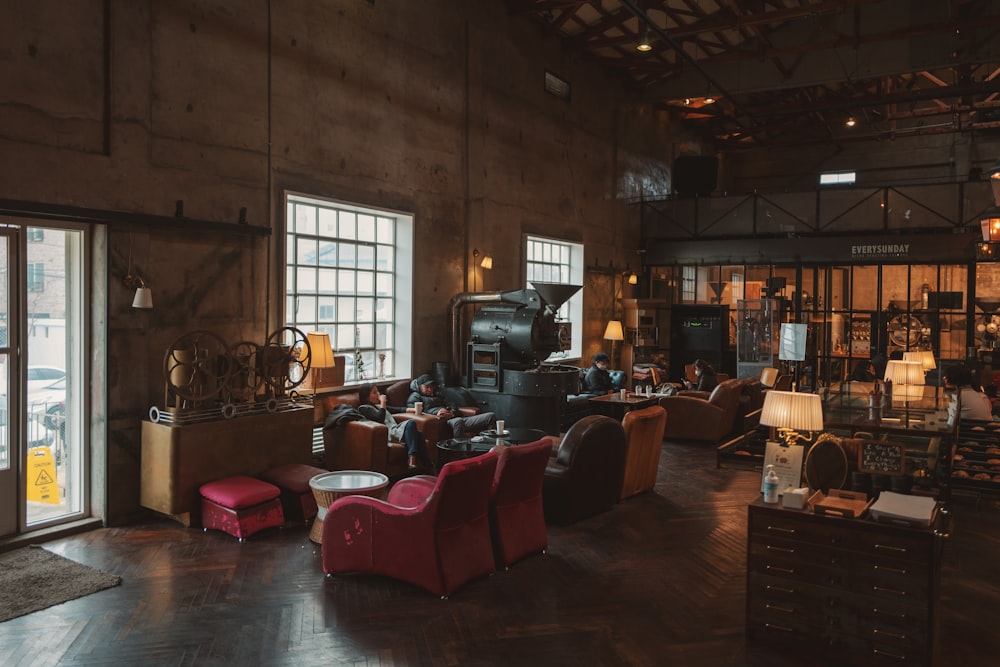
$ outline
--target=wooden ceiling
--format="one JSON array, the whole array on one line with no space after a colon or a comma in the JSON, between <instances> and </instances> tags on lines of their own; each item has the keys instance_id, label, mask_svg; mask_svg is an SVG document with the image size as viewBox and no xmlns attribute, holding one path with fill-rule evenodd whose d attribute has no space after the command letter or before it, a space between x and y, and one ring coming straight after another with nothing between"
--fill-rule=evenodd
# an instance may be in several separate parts
<instances>
[{"instance_id":1,"label":"wooden ceiling","mask_svg":"<svg viewBox=\"0 0 1000 667\"><path fill-rule=\"evenodd\" d=\"M569 48L638 89L645 98L723 152L770 146L874 140L934 133L968 133L998 131L1000 117L1000 0L504 0L510 13L538 23L546 32L557 34ZM645 31L653 48L644 52L635 49Z\"/></svg>"}]
</instances>

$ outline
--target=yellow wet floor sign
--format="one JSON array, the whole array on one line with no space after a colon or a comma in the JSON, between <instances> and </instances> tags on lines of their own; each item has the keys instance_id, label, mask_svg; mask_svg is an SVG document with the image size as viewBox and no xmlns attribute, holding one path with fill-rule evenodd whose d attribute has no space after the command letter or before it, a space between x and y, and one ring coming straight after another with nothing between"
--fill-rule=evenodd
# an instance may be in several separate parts
<instances>
[{"instance_id":1,"label":"yellow wet floor sign","mask_svg":"<svg viewBox=\"0 0 1000 667\"><path fill-rule=\"evenodd\" d=\"M55 464L50 447L45 446L29 449L29 461L27 479L27 500L58 504L60 499L56 476Z\"/></svg>"}]
</instances>

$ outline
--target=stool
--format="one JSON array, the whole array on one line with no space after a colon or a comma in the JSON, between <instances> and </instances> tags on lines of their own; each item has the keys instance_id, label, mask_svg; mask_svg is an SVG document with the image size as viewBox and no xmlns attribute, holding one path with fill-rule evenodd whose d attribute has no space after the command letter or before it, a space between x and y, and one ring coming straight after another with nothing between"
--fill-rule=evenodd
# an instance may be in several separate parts
<instances>
[{"instance_id":1,"label":"stool","mask_svg":"<svg viewBox=\"0 0 1000 667\"><path fill-rule=\"evenodd\" d=\"M281 492L279 488L261 480L246 476L235 476L207 483L200 487L202 524L204 530L214 529L223 531L237 537L241 543L247 537L266 528L283 526L284 517L279 497Z\"/></svg>"},{"instance_id":2,"label":"stool","mask_svg":"<svg viewBox=\"0 0 1000 667\"><path fill-rule=\"evenodd\" d=\"M280 498L286 522L296 522L307 523L317 515L317 504L309 484L309 480L317 475L324 474L327 470L310 465L293 463L279 466L260 475L261 479L278 487L281 491Z\"/></svg>"}]
</instances>

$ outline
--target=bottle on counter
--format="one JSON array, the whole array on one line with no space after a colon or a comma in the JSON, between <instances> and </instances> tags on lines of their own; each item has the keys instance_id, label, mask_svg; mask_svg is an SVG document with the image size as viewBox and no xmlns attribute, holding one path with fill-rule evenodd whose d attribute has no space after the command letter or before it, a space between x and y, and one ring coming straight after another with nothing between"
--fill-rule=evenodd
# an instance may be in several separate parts
<instances>
[{"instance_id":1,"label":"bottle on counter","mask_svg":"<svg viewBox=\"0 0 1000 667\"><path fill-rule=\"evenodd\" d=\"M768 464L764 482L764 494L763 499L765 503L774 504L778 502L778 489L779 479L774 469L774 465Z\"/></svg>"}]
</instances>

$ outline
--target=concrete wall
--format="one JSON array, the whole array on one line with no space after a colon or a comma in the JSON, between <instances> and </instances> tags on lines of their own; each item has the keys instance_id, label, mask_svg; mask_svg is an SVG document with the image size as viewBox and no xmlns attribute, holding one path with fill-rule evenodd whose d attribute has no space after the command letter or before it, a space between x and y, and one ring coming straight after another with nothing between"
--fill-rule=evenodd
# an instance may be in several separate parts
<instances>
[{"instance_id":1,"label":"concrete wall","mask_svg":"<svg viewBox=\"0 0 1000 667\"><path fill-rule=\"evenodd\" d=\"M416 220L417 301L412 326L418 371L448 356L448 299L470 287L472 247L494 254L494 267L479 289L517 289L523 281L522 233L574 239L603 264L635 265L640 223L628 215L626 198L668 194L675 134L658 116L532 24L507 16L504 4L493 0L398 2L370 0L175 0L151 2L19 0L0 6L0 154L0 198L169 217L183 199L185 216L202 221L234 224L245 206L249 225L271 229L270 238L146 219L100 225L92 302L97 344L93 422L99 425L94 451L108 450L97 466L96 510L115 524L134 514L138 508L139 424L151 405L163 403L163 356L169 343L185 332L207 328L228 342L264 340L282 321L282 192L290 190L412 212ZM592 271L585 280L585 352L596 350L620 287L615 277ZM130 307L132 292L122 284L131 252L132 266L153 288L155 309L141 312ZM573 84L569 103L547 94L542 84L547 69Z\"/></svg>"}]
</instances>

